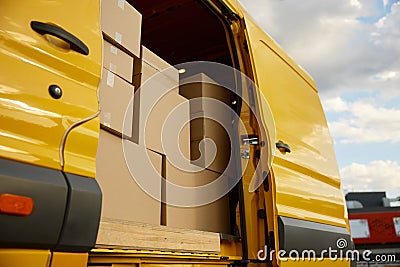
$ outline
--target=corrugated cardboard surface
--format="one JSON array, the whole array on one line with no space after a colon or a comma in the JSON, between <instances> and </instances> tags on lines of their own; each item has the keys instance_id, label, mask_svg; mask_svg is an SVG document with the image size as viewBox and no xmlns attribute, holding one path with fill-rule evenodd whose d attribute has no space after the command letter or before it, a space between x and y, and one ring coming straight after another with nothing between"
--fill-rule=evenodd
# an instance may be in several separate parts
<instances>
[{"instance_id":1,"label":"corrugated cardboard surface","mask_svg":"<svg viewBox=\"0 0 400 267\"><path fill-rule=\"evenodd\" d=\"M219 114L216 119L219 117L220 122L207 118L204 117L204 112L199 112L195 114L191 114L191 118L197 118L191 120L190 124L191 144L190 148L191 150L191 160L197 160L193 163L201 167L208 168L211 170L222 173L225 169L230 159L231 149L230 135L232 138L233 128L228 118L223 114ZM200 142L205 138L211 139L215 143L216 149L216 153L215 157L212 149L210 150ZM208 167L205 162L209 162L214 158L213 162ZM203 149L202 157L200 160L200 148ZM221 125L226 125L226 129ZM222 124L220 123L223 120Z\"/></svg>"},{"instance_id":2,"label":"corrugated cardboard surface","mask_svg":"<svg viewBox=\"0 0 400 267\"><path fill-rule=\"evenodd\" d=\"M103 193L102 210L102 217L160 225L161 204L160 201L155 200L144 192L133 179L125 162L125 158L123 153L122 140L118 137L101 129L97 157L97 170L96 178L100 186ZM161 173L162 161L161 156L151 151L146 151L154 167ZM129 147L130 143L127 143L126 149L129 154ZM145 157L145 155L137 155L137 157ZM160 187L156 189L161 192L161 182ZM130 159L136 155L130 155ZM137 145L132 143L132 146Z\"/></svg>"},{"instance_id":3,"label":"corrugated cardboard surface","mask_svg":"<svg viewBox=\"0 0 400 267\"><path fill-rule=\"evenodd\" d=\"M161 58L152 52L148 49L142 45L142 53L141 64L135 63L134 76L133 82L137 88L145 84L150 78L157 80L157 83L162 85L165 88L172 91L176 91L176 93L179 93L179 74L177 69L173 67Z\"/></svg>"},{"instance_id":4,"label":"corrugated cardboard surface","mask_svg":"<svg viewBox=\"0 0 400 267\"><path fill-rule=\"evenodd\" d=\"M133 74L133 70L134 58L129 55L118 48L112 44L104 40L103 43L103 67L124 79L130 83L132 83Z\"/></svg>"},{"instance_id":5,"label":"corrugated cardboard surface","mask_svg":"<svg viewBox=\"0 0 400 267\"><path fill-rule=\"evenodd\" d=\"M190 158L190 141L189 110L188 100L181 96L174 91L171 91L164 95L160 100L156 101L154 91L160 90L155 86L153 87L143 87L140 91L140 116L139 121L141 138L139 138L147 148L168 156L168 152L164 148L164 147L168 141L171 147L180 148L182 155L188 159ZM181 126L184 126L179 135L174 135L168 134L168 129L180 129ZM162 133L166 136L164 145L162 142ZM178 108L177 112L171 113L175 108ZM173 119L167 121L167 117L171 117ZM179 122L184 122L187 124L181 123Z\"/></svg>"},{"instance_id":6,"label":"corrugated cardboard surface","mask_svg":"<svg viewBox=\"0 0 400 267\"><path fill-rule=\"evenodd\" d=\"M190 112L193 113L201 112L205 110L215 109L216 114L224 106L221 106L225 104L229 106L231 104L230 95L230 91L227 89L218 85L210 78L206 75L201 73L186 78L181 80L180 83L179 93L188 99L198 98L202 97L207 98L211 98L220 101L220 105L216 105L212 102L205 101L196 101L195 105L191 104Z\"/></svg>"},{"instance_id":7,"label":"corrugated cardboard surface","mask_svg":"<svg viewBox=\"0 0 400 267\"><path fill-rule=\"evenodd\" d=\"M173 83L179 84L179 74L177 69L173 67L167 62L157 55L150 50L143 46L142 47L142 60L143 65L146 65L147 70L143 70L143 75L144 77L143 81L147 80L147 78L154 74L158 72L162 72L162 74L166 76L170 79L171 79Z\"/></svg>"},{"instance_id":8,"label":"corrugated cardboard surface","mask_svg":"<svg viewBox=\"0 0 400 267\"><path fill-rule=\"evenodd\" d=\"M216 146L216 151L215 156L212 148L208 149L205 143L200 140L195 141L191 141L190 145L191 147L191 159L194 164L200 167L207 168L214 171L219 173L223 173L227 167L230 159L231 152L230 147L227 146L226 141L222 142L214 141Z\"/></svg>"},{"instance_id":9,"label":"corrugated cardboard surface","mask_svg":"<svg viewBox=\"0 0 400 267\"><path fill-rule=\"evenodd\" d=\"M108 70L103 69L103 73L99 88L99 99L101 111L100 116L100 121L102 125L128 137L132 136L133 105L129 103L133 97L134 91L134 87ZM126 115L126 121L125 118L125 113Z\"/></svg>"},{"instance_id":10,"label":"corrugated cardboard surface","mask_svg":"<svg viewBox=\"0 0 400 267\"><path fill-rule=\"evenodd\" d=\"M116 43L125 48L136 57L140 57L141 22L142 18L140 13L131 6L128 2L121 0L102 0L101 5L101 27L103 32Z\"/></svg>"},{"instance_id":11,"label":"corrugated cardboard surface","mask_svg":"<svg viewBox=\"0 0 400 267\"><path fill-rule=\"evenodd\" d=\"M228 233L230 232L229 222L229 199L227 195L220 199L207 205L193 208L184 208L167 205L166 210L166 225L173 227L206 231ZM192 187L208 184L218 178L220 174L206 169L197 173L182 171L172 165L171 163L167 162L166 165L166 180L175 184L183 186ZM197 197L192 195L191 197Z\"/></svg>"}]
</instances>

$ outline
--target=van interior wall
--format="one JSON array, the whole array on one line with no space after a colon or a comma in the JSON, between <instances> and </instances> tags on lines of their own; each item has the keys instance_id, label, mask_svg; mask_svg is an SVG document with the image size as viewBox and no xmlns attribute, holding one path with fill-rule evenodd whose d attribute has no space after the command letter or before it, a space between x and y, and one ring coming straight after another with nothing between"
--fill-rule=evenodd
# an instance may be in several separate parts
<instances>
[{"instance_id":1,"label":"van interior wall","mask_svg":"<svg viewBox=\"0 0 400 267\"><path fill-rule=\"evenodd\" d=\"M193 0L153 0L149 1L143 0L128 0L142 15L142 44L160 56L169 63L173 65L191 61L210 61L232 66L232 62L226 37L225 30L221 22L201 1Z\"/></svg>"}]
</instances>

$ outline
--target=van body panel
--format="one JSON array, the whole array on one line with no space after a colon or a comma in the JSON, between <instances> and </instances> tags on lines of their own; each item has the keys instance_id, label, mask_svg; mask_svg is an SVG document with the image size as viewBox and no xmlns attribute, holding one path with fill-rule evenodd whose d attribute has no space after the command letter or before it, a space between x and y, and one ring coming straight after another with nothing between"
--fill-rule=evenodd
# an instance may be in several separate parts
<instances>
[{"instance_id":1,"label":"van body panel","mask_svg":"<svg viewBox=\"0 0 400 267\"><path fill-rule=\"evenodd\" d=\"M73 124L97 112L98 108L97 95L97 87L100 79L101 71L102 41L99 22L100 6L100 1L87 1L83 2L71 1L24 1L24 5L19 5L12 1L2 1L2 7L0 11L0 37L1 41L0 54L1 69L0 74L0 122L2 126L0 137L0 157L11 159L54 169L62 169L60 158L61 141L68 128ZM66 32L74 36L88 47L88 55L77 52L73 45L59 38L56 32ZM58 87L59 98L51 97L51 85ZM74 150L80 152L85 151L85 146L81 144ZM84 175L94 177L95 169L93 168ZM94 167L95 154L90 155ZM41 24L42 29L37 28L37 24Z\"/></svg>"}]
</instances>

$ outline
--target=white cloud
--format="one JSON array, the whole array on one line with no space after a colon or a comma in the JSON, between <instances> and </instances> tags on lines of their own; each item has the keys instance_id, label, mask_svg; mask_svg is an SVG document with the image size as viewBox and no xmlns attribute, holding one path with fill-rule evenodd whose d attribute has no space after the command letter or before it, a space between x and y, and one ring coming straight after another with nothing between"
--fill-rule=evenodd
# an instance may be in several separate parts
<instances>
[{"instance_id":1,"label":"white cloud","mask_svg":"<svg viewBox=\"0 0 400 267\"><path fill-rule=\"evenodd\" d=\"M385 9L389 3L389 0L383 0L383 5Z\"/></svg>"},{"instance_id":2,"label":"white cloud","mask_svg":"<svg viewBox=\"0 0 400 267\"><path fill-rule=\"evenodd\" d=\"M350 3L351 5L356 7L360 9L362 8L362 4L357 0L351 0Z\"/></svg>"},{"instance_id":3,"label":"white cloud","mask_svg":"<svg viewBox=\"0 0 400 267\"><path fill-rule=\"evenodd\" d=\"M373 161L367 164L352 163L351 165L345 167L340 170L344 191L386 191L389 198L390 197L395 197L400 196L400 166L398 162L389 160L385 161L379 160L377 161Z\"/></svg>"},{"instance_id":4,"label":"white cloud","mask_svg":"<svg viewBox=\"0 0 400 267\"><path fill-rule=\"evenodd\" d=\"M383 142L400 143L400 109L378 107L373 99L368 98L355 101L356 102L348 102L339 97L335 97L323 101L324 108L328 112L335 112L339 113L340 117L333 121L329 122L329 128L334 138L341 143L352 143Z\"/></svg>"},{"instance_id":5,"label":"white cloud","mask_svg":"<svg viewBox=\"0 0 400 267\"><path fill-rule=\"evenodd\" d=\"M316 81L321 93L332 96L351 90L358 91L379 89L392 96L400 96L399 81L395 79L384 80L376 78L385 73L400 72L400 20L400 2L387 6L389 13L374 24L371 19L368 23L358 18L375 18L382 14L382 3L378 4L378 0L347 0L325 1L314 0L304 1L287 0L283 1L275 0L254 1L250 0L240 0L253 16L268 33L280 43L285 50L312 75Z\"/></svg>"}]
</instances>

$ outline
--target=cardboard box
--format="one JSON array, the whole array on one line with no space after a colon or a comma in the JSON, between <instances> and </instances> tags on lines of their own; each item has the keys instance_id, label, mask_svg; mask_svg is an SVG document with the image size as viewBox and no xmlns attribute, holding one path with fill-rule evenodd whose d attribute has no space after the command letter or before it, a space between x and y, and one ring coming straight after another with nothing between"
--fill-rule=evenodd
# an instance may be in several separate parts
<instances>
[{"instance_id":1,"label":"cardboard box","mask_svg":"<svg viewBox=\"0 0 400 267\"><path fill-rule=\"evenodd\" d=\"M191 153L191 162L195 165L200 167L207 168L213 171L220 173L224 172L228 166L231 154L231 150L228 144L222 142L214 141L216 146L215 149L216 152L214 152L214 148L210 145L209 150L206 143L202 142L202 140L190 141Z\"/></svg>"},{"instance_id":2,"label":"cardboard box","mask_svg":"<svg viewBox=\"0 0 400 267\"><path fill-rule=\"evenodd\" d=\"M163 85L164 87L172 90L178 93L179 89L179 75L178 70L165 61L157 55L142 45L142 59L141 66L137 65L136 66L134 71L138 73L134 73L136 81L135 82L136 86L142 85L150 78L157 79L159 83Z\"/></svg>"},{"instance_id":3,"label":"cardboard box","mask_svg":"<svg viewBox=\"0 0 400 267\"><path fill-rule=\"evenodd\" d=\"M232 120L230 116L229 117L222 113L216 114L205 112L199 112L195 113L190 113L190 129L191 141L203 139L205 137L214 138L218 138L218 140L227 139L232 135L233 131ZM212 114L212 118L208 117Z\"/></svg>"},{"instance_id":4,"label":"cardboard box","mask_svg":"<svg viewBox=\"0 0 400 267\"><path fill-rule=\"evenodd\" d=\"M133 75L133 70L134 58L129 55L118 48L112 44L105 40L103 42L103 67L117 75L125 80L130 83L132 83Z\"/></svg>"},{"instance_id":5,"label":"cardboard box","mask_svg":"<svg viewBox=\"0 0 400 267\"><path fill-rule=\"evenodd\" d=\"M101 5L101 28L103 32L108 38L112 42L121 46L131 53L133 56L140 57L140 46L142 17L140 13L136 10L127 2L123 0L102 0Z\"/></svg>"},{"instance_id":6,"label":"cardboard box","mask_svg":"<svg viewBox=\"0 0 400 267\"><path fill-rule=\"evenodd\" d=\"M177 69L173 67L168 63L161 58L150 50L143 46L142 47L142 63L145 67L146 69L142 72L144 77L144 81L146 80L153 75L159 72L162 72L162 74L171 80L174 84L178 85L179 83L179 74Z\"/></svg>"},{"instance_id":7,"label":"cardboard box","mask_svg":"<svg viewBox=\"0 0 400 267\"><path fill-rule=\"evenodd\" d=\"M194 105L192 100L191 102L190 111L192 113L202 112L207 110L211 112L216 111L214 113L218 114L224 107L225 103L229 107L231 104L231 100L230 98L231 92L227 89L216 84L216 82L203 73L201 73L186 78L181 80L180 83L179 93L188 99L200 98L202 97L207 98L211 98L220 101L220 105L214 105L214 102L202 101L196 100Z\"/></svg>"},{"instance_id":8,"label":"cardboard box","mask_svg":"<svg viewBox=\"0 0 400 267\"><path fill-rule=\"evenodd\" d=\"M180 150L183 156L188 160L190 159L190 144L189 105L188 100L176 93L176 91L170 91L157 101L155 91L159 90L162 85L152 82L148 85L153 85L155 86L143 87L140 91L140 112L139 119L140 131L139 144L143 145L147 148L164 155L175 154ZM163 143L162 134L166 135ZM179 129L183 126L183 127L179 134ZM167 148L176 148L171 150Z\"/></svg>"},{"instance_id":9,"label":"cardboard box","mask_svg":"<svg viewBox=\"0 0 400 267\"><path fill-rule=\"evenodd\" d=\"M221 198L209 204L203 206L186 208L182 207L177 207L169 205L166 206L166 225L172 227L224 233L230 233L229 206L229 197L226 195ZM180 170L167 161L166 166L166 180L175 184L188 187L193 187L205 185L219 178L220 174L209 170L203 170L199 172L189 172ZM195 191L189 196L192 198L196 198L197 196ZM168 188L166 191L166 198L168 201Z\"/></svg>"},{"instance_id":10,"label":"cardboard box","mask_svg":"<svg viewBox=\"0 0 400 267\"><path fill-rule=\"evenodd\" d=\"M96 172L96 178L99 183L103 194L102 209L102 217L139 222L157 225L160 225L161 202L154 199L143 191L138 185L131 175L125 161L122 144L122 139L103 130L100 131L99 143L96 162L97 166ZM154 168L161 174L162 160L161 156L151 151L147 150L147 154ZM145 155L132 155L129 147L138 145L125 140L125 151L128 155L127 159L134 158L139 160L145 157ZM158 188L154 188L161 193L161 182Z\"/></svg>"},{"instance_id":11,"label":"cardboard box","mask_svg":"<svg viewBox=\"0 0 400 267\"><path fill-rule=\"evenodd\" d=\"M221 117L219 121L225 120L226 121L221 123L226 126L226 130L219 122L204 117L204 112L199 112L195 114L191 114L190 129L191 139L191 143L190 147L191 151L191 159L193 164L205 168L221 173L223 173L227 166L231 156L231 142L230 137L233 137L233 128L231 123L228 119L224 118L224 114L221 114L216 118ZM214 151L214 147L210 145L208 146L201 141L204 139L209 139L214 142L216 151ZM209 140L205 140L205 142L210 142Z\"/></svg>"},{"instance_id":12,"label":"cardboard box","mask_svg":"<svg viewBox=\"0 0 400 267\"><path fill-rule=\"evenodd\" d=\"M103 68L103 73L99 88L99 99L101 112L100 115L100 123L105 127L115 132L120 135L124 134L128 137L132 136L133 106L129 101L133 100L134 90L133 86L114 74L110 71Z\"/></svg>"}]
</instances>

